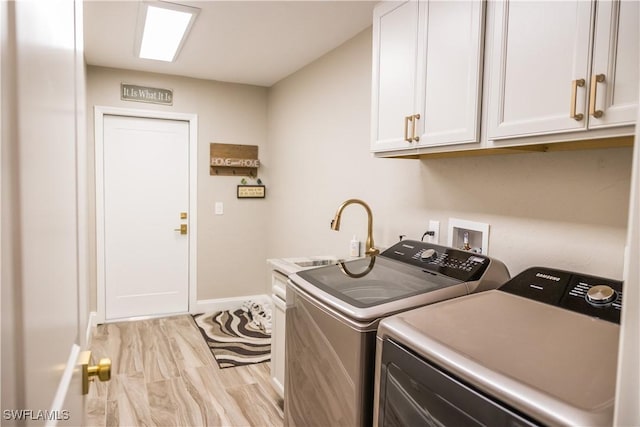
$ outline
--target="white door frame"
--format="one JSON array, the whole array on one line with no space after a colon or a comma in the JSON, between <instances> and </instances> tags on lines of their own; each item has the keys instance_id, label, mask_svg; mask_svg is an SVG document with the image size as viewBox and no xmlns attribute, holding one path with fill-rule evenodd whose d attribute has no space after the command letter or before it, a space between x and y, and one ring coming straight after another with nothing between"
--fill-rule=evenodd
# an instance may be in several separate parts
<instances>
[{"instance_id":1,"label":"white door frame","mask_svg":"<svg viewBox=\"0 0 640 427\"><path fill-rule=\"evenodd\" d=\"M96 257L97 279L97 323L105 323L106 309L105 305L106 299L104 249L105 236L104 221L104 179L103 154L104 142L103 135L105 115L185 121L189 123L189 224L190 228L189 239L189 312L195 309L197 301L197 165L197 114L143 110L124 108L100 106L94 106L95 159L96 197Z\"/></svg>"}]
</instances>

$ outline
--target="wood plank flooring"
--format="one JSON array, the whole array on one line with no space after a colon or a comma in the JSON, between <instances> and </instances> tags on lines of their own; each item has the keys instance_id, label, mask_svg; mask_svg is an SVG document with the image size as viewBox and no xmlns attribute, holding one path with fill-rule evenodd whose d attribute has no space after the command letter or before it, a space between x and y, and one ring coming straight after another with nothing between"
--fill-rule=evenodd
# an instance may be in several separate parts
<instances>
[{"instance_id":1,"label":"wood plank flooring","mask_svg":"<svg viewBox=\"0 0 640 427\"><path fill-rule=\"evenodd\" d=\"M91 348L95 362L102 357L109 357L112 361L112 377L109 382L92 384L86 401L88 415L87 424L93 426L283 426L282 401L270 385L270 367L269 362L239 367L220 369L190 315L172 317L99 325L94 332Z\"/></svg>"}]
</instances>

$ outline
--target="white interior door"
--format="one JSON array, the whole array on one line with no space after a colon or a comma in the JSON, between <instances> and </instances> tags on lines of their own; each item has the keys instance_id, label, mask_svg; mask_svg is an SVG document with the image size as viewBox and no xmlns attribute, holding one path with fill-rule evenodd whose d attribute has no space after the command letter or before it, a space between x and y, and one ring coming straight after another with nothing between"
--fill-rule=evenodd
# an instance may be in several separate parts
<instances>
[{"instance_id":1,"label":"white interior door","mask_svg":"<svg viewBox=\"0 0 640 427\"><path fill-rule=\"evenodd\" d=\"M103 130L103 167L104 250L105 320L144 316L188 312L189 305L189 122L185 121L105 115ZM182 225L187 225L187 235L175 230Z\"/></svg>"},{"instance_id":2,"label":"white interior door","mask_svg":"<svg viewBox=\"0 0 640 427\"><path fill-rule=\"evenodd\" d=\"M85 210L86 195L82 183L85 164L82 150L85 144L84 87L84 68L82 50L82 1L60 0L44 2L0 2L0 37L2 45L0 59L2 101L0 143L2 155L0 170L0 228L1 242L0 271L2 340L1 351L1 400L3 426L42 425L86 425L80 373L76 366L79 352L85 346L86 316L89 308L81 302L86 299L87 290L84 240L87 236Z\"/></svg>"}]
</instances>

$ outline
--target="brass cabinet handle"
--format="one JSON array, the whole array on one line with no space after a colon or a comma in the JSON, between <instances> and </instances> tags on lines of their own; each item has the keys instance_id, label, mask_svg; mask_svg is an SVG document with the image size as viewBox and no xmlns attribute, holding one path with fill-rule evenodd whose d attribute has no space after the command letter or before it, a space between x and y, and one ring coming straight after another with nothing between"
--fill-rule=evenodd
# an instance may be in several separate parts
<instances>
[{"instance_id":1,"label":"brass cabinet handle","mask_svg":"<svg viewBox=\"0 0 640 427\"><path fill-rule=\"evenodd\" d=\"M416 123L419 118L420 120L420 114L416 114L412 116L413 126L412 131L413 141L414 141L418 142L420 138L418 137L420 136L416 136Z\"/></svg>"},{"instance_id":2,"label":"brass cabinet handle","mask_svg":"<svg viewBox=\"0 0 640 427\"><path fill-rule=\"evenodd\" d=\"M411 121L413 120L413 116L405 116L404 127L404 137L405 141L410 142L412 142L412 136L411 138L408 134L409 130L409 123L410 119Z\"/></svg>"},{"instance_id":3,"label":"brass cabinet handle","mask_svg":"<svg viewBox=\"0 0 640 427\"><path fill-rule=\"evenodd\" d=\"M572 81L571 103L570 110L570 117L577 121L581 121L585 116L581 113L576 113L577 93L577 87L584 87L585 83L585 79L578 79Z\"/></svg>"},{"instance_id":4,"label":"brass cabinet handle","mask_svg":"<svg viewBox=\"0 0 640 427\"><path fill-rule=\"evenodd\" d=\"M605 81L605 74L594 74L591 81L590 100L589 114L596 118L600 118L603 114L603 110L596 110L596 103L597 83L601 83Z\"/></svg>"}]
</instances>

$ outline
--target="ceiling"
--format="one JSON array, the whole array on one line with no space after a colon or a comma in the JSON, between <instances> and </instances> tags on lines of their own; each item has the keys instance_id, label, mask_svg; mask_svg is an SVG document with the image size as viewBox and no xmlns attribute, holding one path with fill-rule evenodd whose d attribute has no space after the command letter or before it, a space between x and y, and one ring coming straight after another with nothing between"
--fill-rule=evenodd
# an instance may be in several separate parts
<instances>
[{"instance_id":1,"label":"ceiling","mask_svg":"<svg viewBox=\"0 0 640 427\"><path fill-rule=\"evenodd\" d=\"M134 42L140 0L84 1L84 25L85 57L87 64L101 66L177 75L212 80L249 84L269 87L343 43L371 25L374 1L187 1L176 0L172 2L202 9L175 63L141 59L134 56Z\"/></svg>"}]
</instances>

